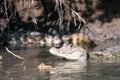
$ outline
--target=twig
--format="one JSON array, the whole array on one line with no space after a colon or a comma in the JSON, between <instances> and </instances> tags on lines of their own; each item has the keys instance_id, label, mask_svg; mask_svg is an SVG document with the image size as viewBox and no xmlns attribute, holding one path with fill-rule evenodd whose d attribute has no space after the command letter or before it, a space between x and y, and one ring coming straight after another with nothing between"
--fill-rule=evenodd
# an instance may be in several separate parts
<instances>
[{"instance_id":1,"label":"twig","mask_svg":"<svg viewBox=\"0 0 120 80\"><path fill-rule=\"evenodd\" d=\"M36 0L31 0L30 5L31 6L30 13L31 13L30 16L32 17L32 21L34 24L35 30L38 30L37 21L36 16L35 18L35 13L32 11L36 8L32 5L34 5L34 1Z\"/></svg>"},{"instance_id":2,"label":"twig","mask_svg":"<svg viewBox=\"0 0 120 80\"><path fill-rule=\"evenodd\" d=\"M7 51L8 52L14 56L18 58L23 60L24 58L19 56L15 54L6 47L5 48Z\"/></svg>"},{"instance_id":3,"label":"twig","mask_svg":"<svg viewBox=\"0 0 120 80\"><path fill-rule=\"evenodd\" d=\"M70 8L72 12L78 16L79 20L81 20L85 25L86 23L86 21L74 10Z\"/></svg>"}]
</instances>

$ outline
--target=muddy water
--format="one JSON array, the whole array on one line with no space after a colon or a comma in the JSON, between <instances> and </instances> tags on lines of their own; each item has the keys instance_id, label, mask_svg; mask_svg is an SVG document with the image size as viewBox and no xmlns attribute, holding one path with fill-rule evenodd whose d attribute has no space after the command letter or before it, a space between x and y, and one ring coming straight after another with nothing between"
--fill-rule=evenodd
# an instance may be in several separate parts
<instances>
[{"instance_id":1,"label":"muddy water","mask_svg":"<svg viewBox=\"0 0 120 80\"><path fill-rule=\"evenodd\" d=\"M89 60L86 62L82 62L70 61L62 60L49 54L48 52L48 48L45 48L33 46L18 46L16 47L10 47L9 49L11 50L18 55L25 58L25 60L21 60L17 58L16 58L4 50L4 49L0 51L0 55L1 53L3 57L3 59L4 60L0 61L0 80L119 80L120 78L120 63L118 59L114 60ZM48 70L40 70L35 67L42 63L43 63L47 65L53 66L53 68Z\"/></svg>"}]
</instances>

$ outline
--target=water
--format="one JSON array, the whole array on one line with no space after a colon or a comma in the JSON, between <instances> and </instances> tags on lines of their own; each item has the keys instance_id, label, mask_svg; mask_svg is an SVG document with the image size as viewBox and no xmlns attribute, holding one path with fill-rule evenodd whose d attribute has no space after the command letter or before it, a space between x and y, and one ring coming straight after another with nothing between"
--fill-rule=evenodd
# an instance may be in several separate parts
<instances>
[{"instance_id":1,"label":"water","mask_svg":"<svg viewBox=\"0 0 120 80\"><path fill-rule=\"evenodd\" d=\"M111 60L89 60L86 62L69 61L63 60L53 56L48 53L48 48L43 48L32 46L25 46L21 47L13 47L8 49L10 49L15 53L20 56L25 58L25 60L24 61L17 58L16 58L4 50L1 50L0 53L3 57L3 59L4 60L0 61L0 80L119 80L120 78L120 74L119 76L120 70L120 64L119 59ZM47 70L40 70L36 68L40 63L44 63L44 64L52 66L54 68Z\"/></svg>"}]
</instances>

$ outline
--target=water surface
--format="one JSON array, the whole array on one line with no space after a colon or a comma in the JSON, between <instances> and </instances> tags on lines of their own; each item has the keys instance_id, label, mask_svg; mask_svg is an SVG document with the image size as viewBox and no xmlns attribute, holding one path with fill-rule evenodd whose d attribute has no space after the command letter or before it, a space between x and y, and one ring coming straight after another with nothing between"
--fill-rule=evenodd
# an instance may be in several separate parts
<instances>
[{"instance_id":1,"label":"water surface","mask_svg":"<svg viewBox=\"0 0 120 80\"><path fill-rule=\"evenodd\" d=\"M8 48L13 52L20 56L24 57L25 59L24 61L17 58L16 58L4 50L1 50L0 54L2 54L3 58L2 62L1 60L0 63L0 80L119 80L120 78L119 74L120 72L120 64L119 59L109 60L89 60L86 62L69 61L63 60L49 54L48 49L50 48L44 48L36 46L23 46L21 47L14 47ZM40 70L35 67L42 63L43 63L47 65L53 66L53 68L49 70Z\"/></svg>"}]
</instances>

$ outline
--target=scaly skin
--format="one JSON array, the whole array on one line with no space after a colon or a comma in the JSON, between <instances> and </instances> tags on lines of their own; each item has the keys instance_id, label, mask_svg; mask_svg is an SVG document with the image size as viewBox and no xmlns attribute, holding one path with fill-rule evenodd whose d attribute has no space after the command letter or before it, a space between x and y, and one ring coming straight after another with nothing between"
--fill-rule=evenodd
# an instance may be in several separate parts
<instances>
[{"instance_id":1,"label":"scaly skin","mask_svg":"<svg viewBox=\"0 0 120 80\"><path fill-rule=\"evenodd\" d=\"M79 61L84 60L88 59L87 58L87 54L86 51L82 48L80 48L76 46L75 46L66 45L62 47L58 49L58 48L53 47L49 49L49 52L54 55L60 57L65 58L69 60L81 60Z\"/></svg>"}]
</instances>

